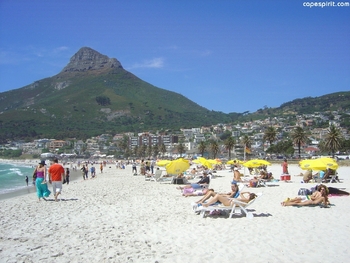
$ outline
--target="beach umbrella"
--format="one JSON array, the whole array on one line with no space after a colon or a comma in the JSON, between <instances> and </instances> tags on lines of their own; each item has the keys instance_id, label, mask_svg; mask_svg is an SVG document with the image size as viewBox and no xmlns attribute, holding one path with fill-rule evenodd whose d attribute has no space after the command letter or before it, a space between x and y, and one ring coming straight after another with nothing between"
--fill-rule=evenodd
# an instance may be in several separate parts
<instances>
[{"instance_id":1,"label":"beach umbrella","mask_svg":"<svg viewBox=\"0 0 350 263\"><path fill-rule=\"evenodd\" d=\"M330 158L319 158L317 159L303 160L299 162L300 168L304 170L325 170L329 168L333 170L337 170L338 169L338 165L336 161L334 159Z\"/></svg>"},{"instance_id":2,"label":"beach umbrella","mask_svg":"<svg viewBox=\"0 0 350 263\"><path fill-rule=\"evenodd\" d=\"M187 170L190 166L189 160L183 159L184 158L179 158L177 159L172 161L165 166L166 170L168 174L176 175L183 172Z\"/></svg>"},{"instance_id":3,"label":"beach umbrella","mask_svg":"<svg viewBox=\"0 0 350 263\"><path fill-rule=\"evenodd\" d=\"M171 162L170 160L159 160L159 162L158 160L156 164L159 166L165 166Z\"/></svg>"},{"instance_id":4,"label":"beach umbrella","mask_svg":"<svg viewBox=\"0 0 350 263\"><path fill-rule=\"evenodd\" d=\"M244 163L243 162L243 166L250 168L253 168L267 165L271 165L271 163L265 160L259 159L255 159L248 161Z\"/></svg>"},{"instance_id":5,"label":"beach umbrella","mask_svg":"<svg viewBox=\"0 0 350 263\"><path fill-rule=\"evenodd\" d=\"M206 158L202 157L197 158L199 159L200 164L201 164L206 167L208 168L212 168L212 165Z\"/></svg>"}]
</instances>

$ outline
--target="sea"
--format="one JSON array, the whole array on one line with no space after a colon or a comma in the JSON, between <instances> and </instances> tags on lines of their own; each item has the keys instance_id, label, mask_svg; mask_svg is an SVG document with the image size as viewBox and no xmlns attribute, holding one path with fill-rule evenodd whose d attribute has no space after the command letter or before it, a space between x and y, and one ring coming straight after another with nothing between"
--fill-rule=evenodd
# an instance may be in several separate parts
<instances>
[{"instance_id":1,"label":"sea","mask_svg":"<svg viewBox=\"0 0 350 263\"><path fill-rule=\"evenodd\" d=\"M22 189L27 187L25 180L25 176L28 176L28 185L31 186L32 184L32 177L34 169L33 165L2 163L0 163L0 194L2 194L11 192Z\"/></svg>"}]
</instances>

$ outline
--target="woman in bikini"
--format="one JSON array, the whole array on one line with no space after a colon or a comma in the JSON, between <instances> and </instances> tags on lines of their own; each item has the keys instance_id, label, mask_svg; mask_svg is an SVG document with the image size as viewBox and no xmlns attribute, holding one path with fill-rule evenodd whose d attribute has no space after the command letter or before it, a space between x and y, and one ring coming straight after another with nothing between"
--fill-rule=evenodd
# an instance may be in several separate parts
<instances>
[{"instance_id":1,"label":"woman in bikini","mask_svg":"<svg viewBox=\"0 0 350 263\"><path fill-rule=\"evenodd\" d=\"M322 184L318 186L317 191L315 191L312 195L308 196L299 196L295 198L291 199L289 198L280 204L283 206L302 206L315 205L323 203L326 206L330 204L328 198L329 191L327 187L328 186L326 186Z\"/></svg>"}]
</instances>

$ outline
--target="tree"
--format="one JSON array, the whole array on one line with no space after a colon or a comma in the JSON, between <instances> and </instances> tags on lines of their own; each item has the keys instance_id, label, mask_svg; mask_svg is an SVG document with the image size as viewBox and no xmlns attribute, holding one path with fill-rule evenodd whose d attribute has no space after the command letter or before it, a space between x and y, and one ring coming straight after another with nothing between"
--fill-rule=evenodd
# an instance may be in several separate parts
<instances>
[{"instance_id":1,"label":"tree","mask_svg":"<svg viewBox=\"0 0 350 263\"><path fill-rule=\"evenodd\" d=\"M159 149L162 154L163 158L166 152L166 147L164 143L163 142L160 146L160 149Z\"/></svg>"},{"instance_id":2,"label":"tree","mask_svg":"<svg viewBox=\"0 0 350 263\"><path fill-rule=\"evenodd\" d=\"M328 133L326 134L325 141L325 148L331 152L334 159L335 152L339 150L341 148L342 140L343 142L343 137L340 129L333 125L331 125L328 129Z\"/></svg>"},{"instance_id":3,"label":"tree","mask_svg":"<svg viewBox=\"0 0 350 263\"><path fill-rule=\"evenodd\" d=\"M154 145L152 149L153 155L153 156L157 157L159 153L159 147L157 143L156 145Z\"/></svg>"},{"instance_id":4,"label":"tree","mask_svg":"<svg viewBox=\"0 0 350 263\"><path fill-rule=\"evenodd\" d=\"M235 143L235 141L233 137L231 136L227 138L224 142L225 149L228 150L229 158L230 161L231 159L231 152L234 147Z\"/></svg>"},{"instance_id":5,"label":"tree","mask_svg":"<svg viewBox=\"0 0 350 263\"><path fill-rule=\"evenodd\" d=\"M147 150L147 154L148 158L152 157L152 152L153 148L152 145L148 145L147 148L146 152Z\"/></svg>"},{"instance_id":6,"label":"tree","mask_svg":"<svg viewBox=\"0 0 350 263\"><path fill-rule=\"evenodd\" d=\"M219 151L219 146L217 141L213 140L210 143L210 151L212 152L213 156L214 160L215 159Z\"/></svg>"},{"instance_id":7,"label":"tree","mask_svg":"<svg viewBox=\"0 0 350 263\"><path fill-rule=\"evenodd\" d=\"M277 133L275 128L271 126L267 128L264 133L263 140L269 142L269 143L271 146L273 142L276 141L277 137Z\"/></svg>"},{"instance_id":8,"label":"tree","mask_svg":"<svg viewBox=\"0 0 350 263\"><path fill-rule=\"evenodd\" d=\"M177 146L177 150L180 156L181 158L182 156L182 155L185 151L185 146L181 143L180 142Z\"/></svg>"},{"instance_id":9,"label":"tree","mask_svg":"<svg viewBox=\"0 0 350 263\"><path fill-rule=\"evenodd\" d=\"M299 160L301 157L301 145L307 142L308 139L305 132L304 132L303 128L302 128L298 126L297 128L292 131L291 136L292 139L294 144L296 144L298 147L298 154Z\"/></svg>"},{"instance_id":10,"label":"tree","mask_svg":"<svg viewBox=\"0 0 350 263\"><path fill-rule=\"evenodd\" d=\"M206 143L205 141L201 141L198 146L198 150L202 157L203 157L204 153L206 149Z\"/></svg>"}]
</instances>

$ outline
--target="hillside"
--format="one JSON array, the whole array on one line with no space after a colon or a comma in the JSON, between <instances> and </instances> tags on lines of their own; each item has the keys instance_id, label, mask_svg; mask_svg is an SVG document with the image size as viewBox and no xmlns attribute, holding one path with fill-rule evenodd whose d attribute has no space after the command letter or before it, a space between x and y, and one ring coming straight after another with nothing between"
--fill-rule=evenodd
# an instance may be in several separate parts
<instances>
[{"instance_id":1,"label":"hillside","mask_svg":"<svg viewBox=\"0 0 350 263\"><path fill-rule=\"evenodd\" d=\"M52 77L43 79L22 88L0 93L0 140L19 138L51 137L60 138L73 137L84 138L103 133L114 133L126 131L132 131L136 132L157 129L175 129L230 121L230 116L220 112L210 111L177 93L158 88L143 81L123 68L119 61L107 57L89 48L83 47L71 59L67 66L58 74Z\"/></svg>"}]
</instances>

